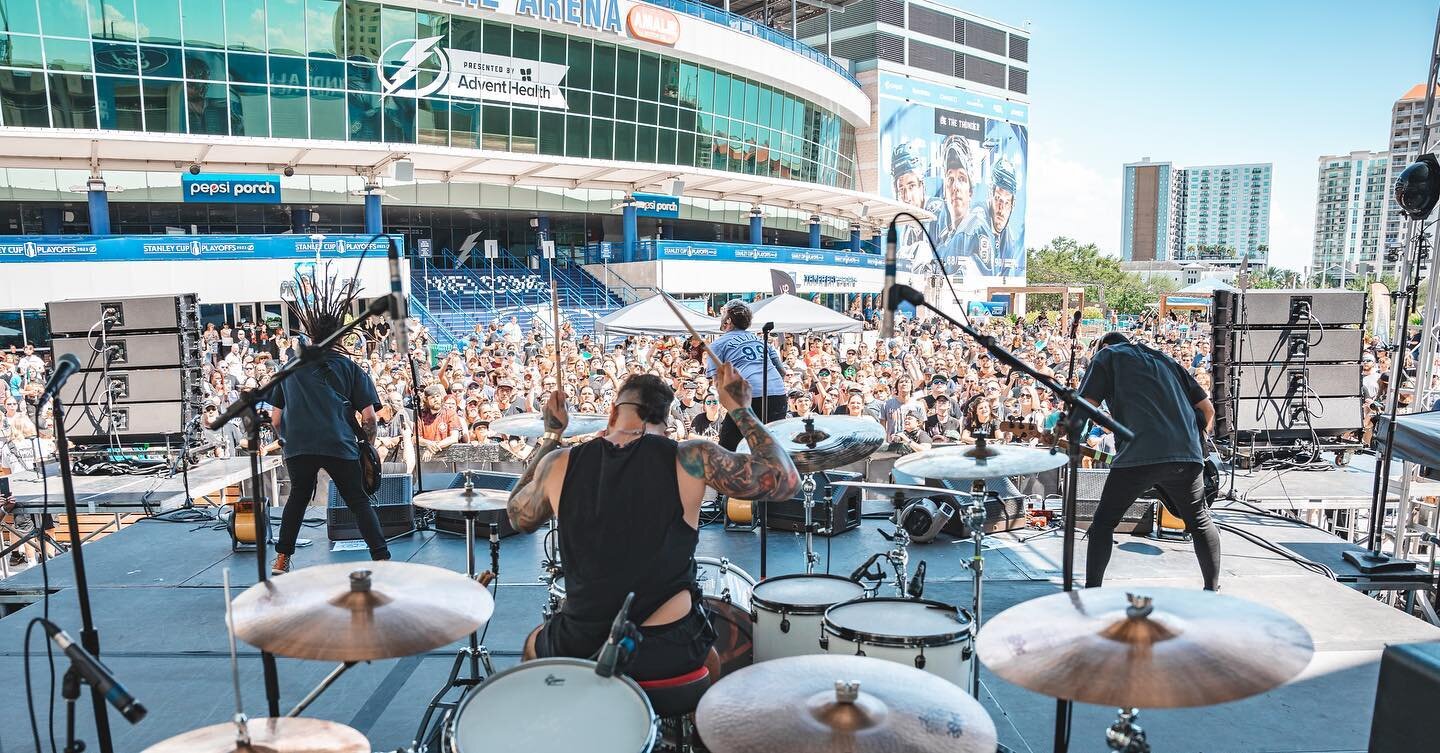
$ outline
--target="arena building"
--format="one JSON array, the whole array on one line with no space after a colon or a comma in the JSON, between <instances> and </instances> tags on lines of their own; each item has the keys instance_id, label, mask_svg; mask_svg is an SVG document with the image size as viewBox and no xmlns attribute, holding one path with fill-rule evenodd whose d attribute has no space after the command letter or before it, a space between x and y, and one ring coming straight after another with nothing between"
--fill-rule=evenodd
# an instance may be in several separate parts
<instances>
[{"instance_id":1,"label":"arena building","mask_svg":"<svg viewBox=\"0 0 1440 753\"><path fill-rule=\"evenodd\" d=\"M624 304L657 287L683 295L791 291L845 297L879 290L883 229L902 210L933 223L943 207L896 196L890 176L894 145L875 136L883 112L872 65L837 58L796 40L796 31L844 9L843 1L717 7L687 0L150 0L2 0L0 4L0 228L7 325L43 340L42 304L58 298L196 291L213 320L285 317L275 300L290 265L354 254L382 232L402 243L419 312L443 331L466 319L536 305L554 277L567 307L589 313ZM383 256L377 250L357 270L369 291L386 287ZM1023 99L1023 93L971 81L988 103ZM944 181L938 163L929 182Z\"/></svg>"}]
</instances>

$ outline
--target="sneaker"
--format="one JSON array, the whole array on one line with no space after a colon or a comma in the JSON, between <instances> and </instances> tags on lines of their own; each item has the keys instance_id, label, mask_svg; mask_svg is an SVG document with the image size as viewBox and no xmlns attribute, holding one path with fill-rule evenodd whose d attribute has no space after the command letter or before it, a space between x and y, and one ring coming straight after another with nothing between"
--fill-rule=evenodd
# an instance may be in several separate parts
<instances>
[{"instance_id":1,"label":"sneaker","mask_svg":"<svg viewBox=\"0 0 1440 753\"><path fill-rule=\"evenodd\" d=\"M13 552L9 558L9 564L13 566L24 566L29 564L28 558L24 555L18 552Z\"/></svg>"},{"instance_id":2,"label":"sneaker","mask_svg":"<svg viewBox=\"0 0 1440 753\"><path fill-rule=\"evenodd\" d=\"M290 555L284 554L277 554L272 567L272 574L277 575L281 575L290 572L291 568Z\"/></svg>"}]
</instances>

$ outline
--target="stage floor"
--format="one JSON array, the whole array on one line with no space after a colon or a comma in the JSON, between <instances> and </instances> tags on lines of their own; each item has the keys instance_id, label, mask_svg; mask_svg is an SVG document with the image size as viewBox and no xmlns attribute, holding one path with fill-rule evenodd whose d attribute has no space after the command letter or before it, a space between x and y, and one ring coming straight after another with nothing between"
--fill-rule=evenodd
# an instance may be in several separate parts
<instances>
[{"instance_id":1,"label":"stage floor","mask_svg":"<svg viewBox=\"0 0 1440 753\"><path fill-rule=\"evenodd\" d=\"M232 554L226 533L206 526L145 520L85 547L94 611L106 663L151 712L147 719L133 727L111 714L116 750L131 753L190 728L227 721L233 710L221 585L224 568L241 588L256 581L254 553ZM1227 532L1224 536L1223 591L1279 608L1308 627L1318 650L1309 668L1292 684L1248 700L1208 708L1142 712L1140 720L1156 749L1174 753L1353 753L1366 749L1381 649L1391 643L1440 640L1439 630ZM443 650L420 656L356 666L312 706L306 715L346 723L366 734L377 752L408 746L426 703L447 674L454 653ZM540 581L541 536L513 536L503 541L501 587L486 641L498 667L515 664L525 635L538 623L545 593ZM1008 534L994 536L987 550L986 615L1059 590L1061 538L1052 532L1025 541ZM1190 544L1121 536L1106 585L1200 588L1198 571ZM1050 751L1054 701L998 680L982 669L983 701L999 729L1001 742L1017 751ZM43 608L32 602L0 621L0 675L9 678L9 702L0 707L0 753L33 751L23 695L22 648L26 620ZM972 586L963 564L971 555L971 543L943 540L911 548L912 562L928 561L926 597L969 607ZM876 530L883 521L866 520L861 530L819 542L821 566L846 575L872 553L889 547ZM392 542L395 558L463 570L463 540L428 530ZM759 571L759 534L726 532L716 524L701 531L699 554L727 557L755 576ZM64 556L50 566L51 618L74 635L80 623L69 558ZM283 710L289 708L334 667L325 663L279 660ZM1071 750L1100 750L1114 709L1077 705ZM332 552L323 527L304 529L315 544L299 551L295 566L364 561L364 551ZM771 575L802 570L803 537L771 532L769 562ZM247 712L262 716L264 697L258 652L242 646L241 672ZM1221 518L1278 541L1309 541L1290 524L1227 510ZM0 582L0 599L14 607L37 600L43 591L39 567ZM43 738L46 715L44 649L34 665ZM81 706L82 736L96 750L87 704ZM1084 541L1078 546L1077 571L1083 573ZM63 707L57 707L57 734L63 735ZM520 724L525 720L493 719L493 724Z\"/></svg>"}]
</instances>

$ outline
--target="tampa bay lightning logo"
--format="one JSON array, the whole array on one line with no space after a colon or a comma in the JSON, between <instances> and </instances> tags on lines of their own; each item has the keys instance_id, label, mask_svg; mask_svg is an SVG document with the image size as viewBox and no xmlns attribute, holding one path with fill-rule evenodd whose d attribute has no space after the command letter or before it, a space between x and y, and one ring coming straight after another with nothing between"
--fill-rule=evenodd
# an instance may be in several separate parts
<instances>
[{"instance_id":1,"label":"tampa bay lightning logo","mask_svg":"<svg viewBox=\"0 0 1440 753\"><path fill-rule=\"evenodd\" d=\"M382 85L382 96L397 94L404 96L425 97L441 89L448 79L450 68L449 60L443 49L438 46L445 37L437 36L420 39L402 40L389 45L383 52L376 64L378 78ZM437 71L433 80L422 86L400 92L401 88L415 80L422 64L432 57L437 61L432 67ZM391 73L387 72L385 61L400 60L401 64ZM392 51L400 54L392 57Z\"/></svg>"}]
</instances>

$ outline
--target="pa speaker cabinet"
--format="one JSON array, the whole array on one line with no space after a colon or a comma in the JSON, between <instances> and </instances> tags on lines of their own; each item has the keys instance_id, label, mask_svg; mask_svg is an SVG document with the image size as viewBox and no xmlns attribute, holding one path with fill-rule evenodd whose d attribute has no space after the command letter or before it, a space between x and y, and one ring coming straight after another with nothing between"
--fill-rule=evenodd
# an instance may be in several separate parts
<instances>
[{"instance_id":1,"label":"pa speaker cabinet","mask_svg":"<svg viewBox=\"0 0 1440 753\"><path fill-rule=\"evenodd\" d=\"M857 487L833 487L831 482L860 480L864 475L858 472L827 471L816 474L816 488L813 494L812 520L816 527L814 534L829 537L858 528L861 521L861 490ZM793 499L766 502L768 527L772 530L804 532L804 515L803 494L798 494Z\"/></svg>"},{"instance_id":2,"label":"pa speaker cabinet","mask_svg":"<svg viewBox=\"0 0 1440 753\"><path fill-rule=\"evenodd\" d=\"M134 370L112 370L107 374L97 371L77 373L67 380L61 389L61 397L69 407L87 404L100 405L107 403L107 392L114 405L188 400L195 404L204 399L198 369L161 368Z\"/></svg>"},{"instance_id":3,"label":"pa speaker cabinet","mask_svg":"<svg viewBox=\"0 0 1440 753\"><path fill-rule=\"evenodd\" d=\"M123 443L128 442L162 441L165 437L181 434L196 415L191 404L177 400L166 402L136 403L106 407L102 405L66 405L65 410L67 439L76 444L110 444L113 435Z\"/></svg>"},{"instance_id":4,"label":"pa speaker cabinet","mask_svg":"<svg viewBox=\"0 0 1440 753\"><path fill-rule=\"evenodd\" d=\"M47 318L52 335L67 335L88 336L110 311L114 320L109 329L109 334L154 331L198 330L198 304L195 294L106 298L100 299L71 299L47 303Z\"/></svg>"},{"instance_id":5,"label":"pa speaker cabinet","mask_svg":"<svg viewBox=\"0 0 1440 753\"><path fill-rule=\"evenodd\" d=\"M473 487L479 489L489 489L507 491L513 490L520 477L518 473L484 471L469 473ZM502 512L479 513L476 517L476 533L477 541L488 537L490 523L496 523L501 539L520 532L512 527L506 513ZM463 536L465 532L465 520L463 515L457 512L438 511L434 512L434 525L437 530ZM465 474L456 473L445 489L462 488L465 484Z\"/></svg>"},{"instance_id":6,"label":"pa speaker cabinet","mask_svg":"<svg viewBox=\"0 0 1440 753\"><path fill-rule=\"evenodd\" d=\"M1087 531L1095 516L1110 469L1079 469L1076 496L1076 528ZM1127 533L1141 535L1149 534L1153 528L1153 509L1157 499L1147 495L1143 495L1128 507L1116 529L1116 533Z\"/></svg>"},{"instance_id":7,"label":"pa speaker cabinet","mask_svg":"<svg viewBox=\"0 0 1440 753\"><path fill-rule=\"evenodd\" d=\"M141 335L111 334L105 338L105 345L111 354L109 364L110 369L197 366L201 364L186 362L195 360L194 354L186 354L181 335L174 333ZM75 356L84 370L99 370L105 367L104 361L96 352L101 343L99 338L80 337L57 337L51 342L56 359L67 353Z\"/></svg>"},{"instance_id":8,"label":"pa speaker cabinet","mask_svg":"<svg viewBox=\"0 0 1440 753\"><path fill-rule=\"evenodd\" d=\"M1433 750L1436 732L1434 720L1435 710L1440 707L1440 642L1388 645L1382 656L1369 741L1368 753L1413 753L1420 750Z\"/></svg>"},{"instance_id":9,"label":"pa speaker cabinet","mask_svg":"<svg viewBox=\"0 0 1440 753\"><path fill-rule=\"evenodd\" d=\"M1305 326L1308 320L1326 328L1363 324L1365 315L1366 292L1335 289L1252 289L1242 294L1237 291L1216 291L1215 302L1217 325L1238 325L1243 323L1248 327L1291 325Z\"/></svg>"},{"instance_id":10,"label":"pa speaker cabinet","mask_svg":"<svg viewBox=\"0 0 1440 753\"><path fill-rule=\"evenodd\" d=\"M387 539L414 530L414 510L412 496L412 478L407 474L383 474L380 489L370 498L370 503L375 507L380 523L382 535ZM362 538L354 515L340 496L333 482L329 486L327 513L327 532L331 541L357 540Z\"/></svg>"},{"instance_id":11,"label":"pa speaker cabinet","mask_svg":"<svg viewBox=\"0 0 1440 753\"><path fill-rule=\"evenodd\" d=\"M1308 397L1278 395L1270 399L1243 398L1236 400L1223 399L1216 403L1216 433L1223 436L1232 430L1247 432L1259 431L1293 433L1298 436L1308 435L1311 431L1335 433L1362 429L1362 401L1358 394L1346 397Z\"/></svg>"},{"instance_id":12,"label":"pa speaker cabinet","mask_svg":"<svg viewBox=\"0 0 1440 753\"><path fill-rule=\"evenodd\" d=\"M1244 332L1231 328L1217 328L1214 332L1214 346L1213 359L1217 367L1234 363L1249 364L1273 364L1289 366L1312 365L1329 362L1356 362L1360 361L1363 342L1363 331L1355 328L1342 329L1296 326L1273 329L1253 329Z\"/></svg>"},{"instance_id":13,"label":"pa speaker cabinet","mask_svg":"<svg viewBox=\"0 0 1440 753\"><path fill-rule=\"evenodd\" d=\"M1361 390L1359 365L1354 363L1326 364L1277 363L1273 364L1253 364L1239 367L1239 398L1282 397L1289 395L1309 395L1319 397L1339 397L1358 396ZM1225 399L1231 396L1226 372L1230 368L1217 370L1214 393L1216 399Z\"/></svg>"}]
</instances>

